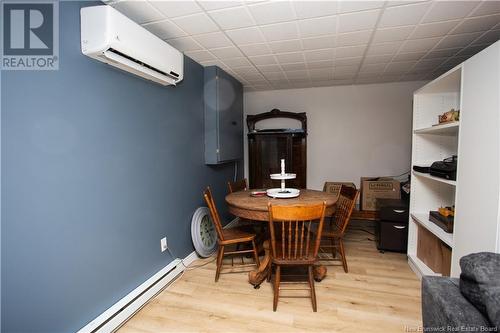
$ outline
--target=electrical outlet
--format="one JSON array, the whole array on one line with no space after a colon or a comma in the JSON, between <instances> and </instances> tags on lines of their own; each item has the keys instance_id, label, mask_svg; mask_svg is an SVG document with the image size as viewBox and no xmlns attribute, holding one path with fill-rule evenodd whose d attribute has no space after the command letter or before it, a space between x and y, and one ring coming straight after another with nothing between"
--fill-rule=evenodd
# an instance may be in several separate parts
<instances>
[{"instance_id":1,"label":"electrical outlet","mask_svg":"<svg viewBox=\"0 0 500 333\"><path fill-rule=\"evenodd\" d=\"M167 241L166 237L165 237L161 239L161 250L163 253L166 249L167 251L168 246L167 248Z\"/></svg>"}]
</instances>

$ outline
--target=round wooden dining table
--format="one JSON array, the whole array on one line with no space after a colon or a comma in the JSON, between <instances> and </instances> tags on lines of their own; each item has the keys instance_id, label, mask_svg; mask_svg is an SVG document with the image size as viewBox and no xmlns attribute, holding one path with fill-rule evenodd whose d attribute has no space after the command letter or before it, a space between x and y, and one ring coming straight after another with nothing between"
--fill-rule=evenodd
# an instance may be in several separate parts
<instances>
[{"instance_id":1,"label":"round wooden dining table","mask_svg":"<svg viewBox=\"0 0 500 333\"><path fill-rule=\"evenodd\" d=\"M230 213L238 217L257 222L268 222L268 204L271 203L274 205L311 205L320 204L326 201L326 209L325 216L330 216L334 213L337 197L333 194L315 190L301 189L299 197L284 199L273 198L266 196L251 196L252 190L239 191L228 194L225 199ZM270 266L271 259L268 241L264 241L264 246L265 254L264 259L260 261L260 265L258 269L249 273L249 282L257 288L266 277ZM320 281L326 274L326 268L321 266L315 269L315 278Z\"/></svg>"}]
</instances>

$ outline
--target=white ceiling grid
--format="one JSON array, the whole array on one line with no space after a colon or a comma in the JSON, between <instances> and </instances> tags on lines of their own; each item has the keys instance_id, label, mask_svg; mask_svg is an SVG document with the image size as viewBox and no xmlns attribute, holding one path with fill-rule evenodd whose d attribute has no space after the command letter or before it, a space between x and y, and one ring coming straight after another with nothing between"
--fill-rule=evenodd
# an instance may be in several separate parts
<instances>
[{"instance_id":1,"label":"white ceiling grid","mask_svg":"<svg viewBox=\"0 0 500 333\"><path fill-rule=\"evenodd\" d=\"M262 90L431 79L436 77L496 41L500 38L500 1L244 1L198 1L123 0L107 2L124 14L204 66L217 65L241 81L247 90Z\"/></svg>"}]
</instances>

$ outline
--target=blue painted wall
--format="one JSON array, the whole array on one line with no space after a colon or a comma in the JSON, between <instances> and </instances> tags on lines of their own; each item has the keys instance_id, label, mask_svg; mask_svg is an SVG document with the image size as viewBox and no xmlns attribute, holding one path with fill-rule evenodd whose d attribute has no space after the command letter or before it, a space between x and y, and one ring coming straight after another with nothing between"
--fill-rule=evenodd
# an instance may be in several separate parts
<instances>
[{"instance_id":1,"label":"blue painted wall","mask_svg":"<svg viewBox=\"0 0 500 333\"><path fill-rule=\"evenodd\" d=\"M234 166L230 164L214 167L204 165L203 146L203 71L200 65L186 57L184 81L177 87L164 87L118 70L82 55L80 51L79 8L94 3L62 2L60 6L60 69L56 71L21 71L3 72L1 80L2 165L1 286L2 332L75 332L170 262L173 258L166 252L160 253L160 239L167 235L169 246L177 257L184 257L193 251L190 235L190 219L195 208L203 204L201 192L207 184L213 187L219 207L223 208L223 197L226 191L225 182L233 177Z\"/></svg>"}]
</instances>

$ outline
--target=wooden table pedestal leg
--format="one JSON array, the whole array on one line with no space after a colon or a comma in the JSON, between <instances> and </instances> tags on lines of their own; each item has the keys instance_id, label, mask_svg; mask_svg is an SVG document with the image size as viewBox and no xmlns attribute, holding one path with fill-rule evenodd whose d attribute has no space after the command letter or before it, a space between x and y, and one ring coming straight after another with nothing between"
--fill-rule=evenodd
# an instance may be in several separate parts
<instances>
[{"instance_id":1,"label":"wooden table pedestal leg","mask_svg":"<svg viewBox=\"0 0 500 333\"><path fill-rule=\"evenodd\" d=\"M260 287L260 285L267 277L268 273L271 268L271 258L269 246L269 242L267 239L263 244L264 249L265 253L264 258L260 262L260 266L255 270L248 272L249 279L249 283L253 285L256 289Z\"/></svg>"}]
</instances>

